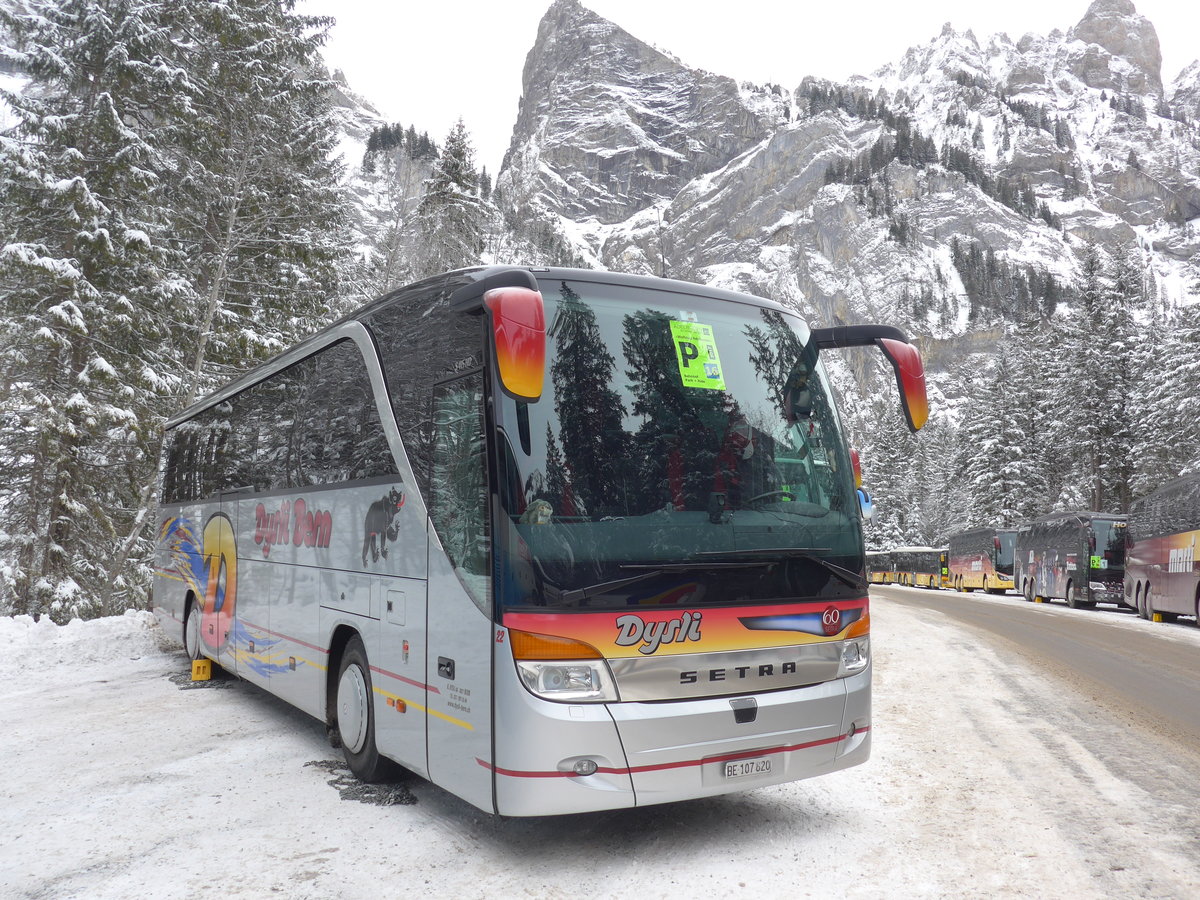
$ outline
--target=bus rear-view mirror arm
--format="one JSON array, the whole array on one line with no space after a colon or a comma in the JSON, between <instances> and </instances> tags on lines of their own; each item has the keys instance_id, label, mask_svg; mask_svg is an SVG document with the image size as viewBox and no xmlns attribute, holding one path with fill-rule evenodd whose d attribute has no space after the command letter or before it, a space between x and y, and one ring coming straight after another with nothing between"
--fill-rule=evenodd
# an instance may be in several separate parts
<instances>
[{"instance_id":1,"label":"bus rear-view mirror arm","mask_svg":"<svg viewBox=\"0 0 1200 900\"><path fill-rule=\"evenodd\" d=\"M908 426L914 433L924 425L928 417L928 402L923 365L918 351L899 328L881 325L855 325L811 330L811 339L818 350L876 345L891 364L896 376L902 406Z\"/></svg>"}]
</instances>

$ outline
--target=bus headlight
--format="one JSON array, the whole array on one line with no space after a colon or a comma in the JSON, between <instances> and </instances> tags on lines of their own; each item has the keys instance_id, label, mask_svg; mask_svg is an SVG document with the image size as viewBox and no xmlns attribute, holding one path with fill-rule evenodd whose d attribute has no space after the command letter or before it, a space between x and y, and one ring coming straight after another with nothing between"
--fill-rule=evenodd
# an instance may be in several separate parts
<instances>
[{"instance_id":1,"label":"bus headlight","mask_svg":"<svg viewBox=\"0 0 1200 900\"><path fill-rule=\"evenodd\" d=\"M614 702L618 700L616 688L605 660L545 661L517 660L517 667L525 687L532 693L545 699L566 702Z\"/></svg>"},{"instance_id":2,"label":"bus headlight","mask_svg":"<svg viewBox=\"0 0 1200 900\"><path fill-rule=\"evenodd\" d=\"M855 674L864 670L870 661L870 638L865 636L847 640L843 644L839 665L838 676L840 678Z\"/></svg>"}]
</instances>

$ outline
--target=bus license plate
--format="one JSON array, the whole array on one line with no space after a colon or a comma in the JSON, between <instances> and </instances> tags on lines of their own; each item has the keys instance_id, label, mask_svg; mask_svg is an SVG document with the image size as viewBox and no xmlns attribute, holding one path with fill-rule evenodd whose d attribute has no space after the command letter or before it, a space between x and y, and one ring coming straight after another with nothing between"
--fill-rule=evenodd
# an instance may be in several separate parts
<instances>
[{"instance_id":1,"label":"bus license plate","mask_svg":"<svg viewBox=\"0 0 1200 900\"><path fill-rule=\"evenodd\" d=\"M726 778L736 778L748 776L770 774L772 770L773 759L769 756L732 761L724 763L724 774Z\"/></svg>"}]
</instances>

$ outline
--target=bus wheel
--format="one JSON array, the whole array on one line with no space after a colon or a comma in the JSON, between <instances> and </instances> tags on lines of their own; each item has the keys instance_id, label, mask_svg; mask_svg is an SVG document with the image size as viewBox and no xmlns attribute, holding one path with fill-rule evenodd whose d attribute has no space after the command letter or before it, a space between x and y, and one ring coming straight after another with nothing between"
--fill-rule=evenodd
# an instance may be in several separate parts
<instances>
[{"instance_id":1,"label":"bus wheel","mask_svg":"<svg viewBox=\"0 0 1200 900\"><path fill-rule=\"evenodd\" d=\"M185 651L189 659L195 661L203 658L201 651L201 613L198 602L191 602L188 606L183 631Z\"/></svg>"},{"instance_id":2,"label":"bus wheel","mask_svg":"<svg viewBox=\"0 0 1200 900\"><path fill-rule=\"evenodd\" d=\"M1073 583L1068 582L1065 599L1068 606L1073 609L1081 608L1081 604L1077 599L1075 589Z\"/></svg>"},{"instance_id":3,"label":"bus wheel","mask_svg":"<svg viewBox=\"0 0 1200 900\"><path fill-rule=\"evenodd\" d=\"M1147 583L1138 595L1137 602L1137 607L1138 615L1142 618L1148 620L1152 619L1153 615L1152 608L1150 602L1150 587Z\"/></svg>"},{"instance_id":4,"label":"bus wheel","mask_svg":"<svg viewBox=\"0 0 1200 900\"><path fill-rule=\"evenodd\" d=\"M1024 589L1023 593L1026 601L1031 603L1034 601L1033 582L1027 580L1024 585Z\"/></svg>"},{"instance_id":5,"label":"bus wheel","mask_svg":"<svg viewBox=\"0 0 1200 900\"><path fill-rule=\"evenodd\" d=\"M365 649L361 639L356 634L348 643L342 656L337 685L336 704L337 728L346 761L354 775L364 782L372 783L384 780L386 765L376 748L371 677Z\"/></svg>"}]
</instances>

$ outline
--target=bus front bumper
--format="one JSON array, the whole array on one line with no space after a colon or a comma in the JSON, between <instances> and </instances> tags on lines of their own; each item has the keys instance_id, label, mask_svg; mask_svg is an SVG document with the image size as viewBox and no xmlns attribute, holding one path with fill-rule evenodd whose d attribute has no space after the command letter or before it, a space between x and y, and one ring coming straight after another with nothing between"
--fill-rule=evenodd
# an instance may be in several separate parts
<instances>
[{"instance_id":1,"label":"bus front bumper","mask_svg":"<svg viewBox=\"0 0 1200 900\"><path fill-rule=\"evenodd\" d=\"M821 775L863 763L870 757L870 665L862 673L816 685L745 696L658 702L623 702L587 709L588 722L560 714L564 707L531 698L520 717L535 713L538 719L521 728L526 739L536 733L537 740L505 739L503 732L497 734L497 764L494 768L497 812L504 815L532 816L660 804L774 785ZM571 773L574 764L595 757L596 771L588 776ZM596 753L592 754L578 738L590 730ZM570 749L565 757L554 748Z\"/></svg>"}]
</instances>

